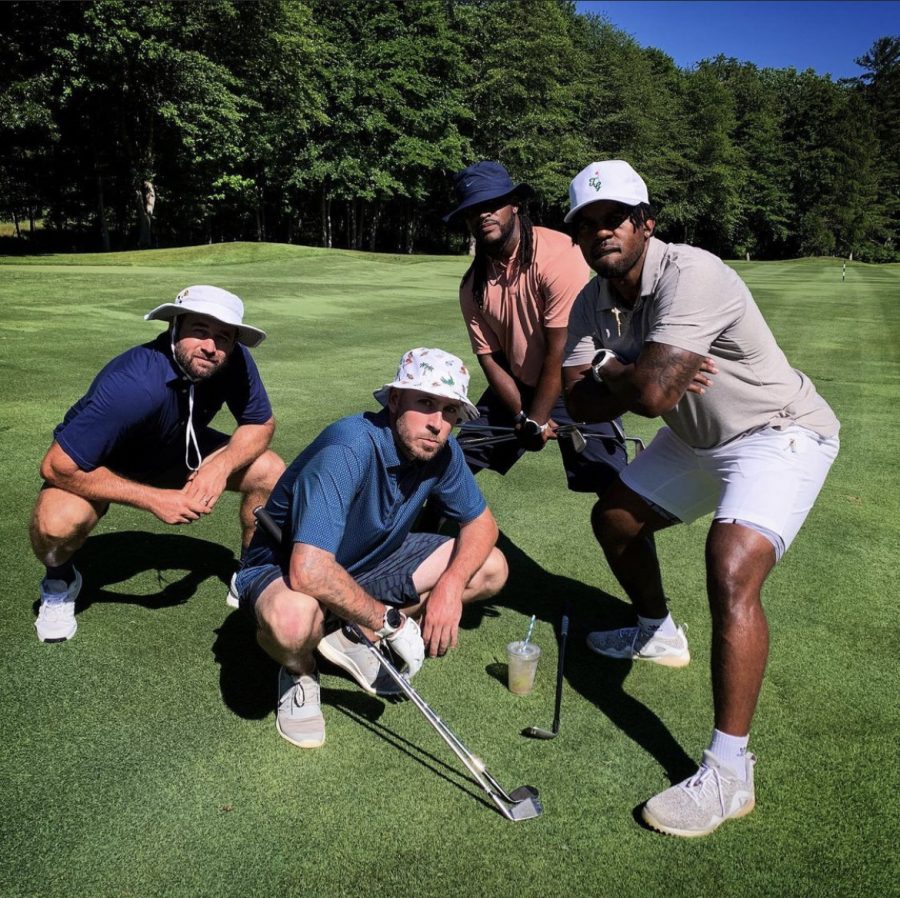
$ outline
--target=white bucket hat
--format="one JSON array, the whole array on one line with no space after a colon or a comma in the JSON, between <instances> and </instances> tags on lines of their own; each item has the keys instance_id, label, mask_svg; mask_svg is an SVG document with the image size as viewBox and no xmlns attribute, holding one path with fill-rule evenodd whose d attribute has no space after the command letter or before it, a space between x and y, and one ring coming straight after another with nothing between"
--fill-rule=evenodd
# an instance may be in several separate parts
<instances>
[{"instance_id":1,"label":"white bucket hat","mask_svg":"<svg viewBox=\"0 0 900 898\"><path fill-rule=\"evenodd\" d=\"M243 323L244 306L240 298L234 294L217 287L208 285L194 285L186 288L177 295L174 302L160 305L145 315L145 320L171 320L179 315L194 313L208 316L237 329L239 342L250 348L257 346L266 338L266 332Z\"/></svg>"},{"instance_id":2,"label":"white bucket hat","mask_svg":"<svg viewBox=\"0 0 900 898\"><path fill-rule=\"evenodd\" d=\"M419 347L409 351L402 356L395 380L375 391L373 395L381 405L387 406L390 388L417 390L428 394L456 400L460 405L460 419L473 420L479 416L478 410L468 399L469 372L459 358L440 349Z\"/></svg>"},{"instance_id":3,"label":"white bucket hat","mask_svg":"<svg viewBox=\"0 0 900 898\"><path fill-rule=\"evenodd\" d=\"M576 175L569 187L570 210L564 219L566 223L570 222L577 212L586 205L602 200L609 200L632 206L649 202L646 184L629 163L621 160L608 160L600 162L593 162Z\"/></svg>"}]
</instances>

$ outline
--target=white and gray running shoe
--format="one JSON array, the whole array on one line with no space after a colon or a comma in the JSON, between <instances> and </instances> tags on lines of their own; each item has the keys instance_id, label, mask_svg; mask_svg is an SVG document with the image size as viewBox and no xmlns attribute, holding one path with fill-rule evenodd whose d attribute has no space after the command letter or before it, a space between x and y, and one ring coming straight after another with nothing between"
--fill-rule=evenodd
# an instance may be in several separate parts
<instances>
[{"instance_id":1,"label":"white and gray running shoe","mask_svg":"<svg viewBox=\"0 0 900 898\"><path fill-rule=\"evenodd\" d=\"M642 811L642 818L647 825L662 833L684 837L696 837L711 833L726 820L740 818L750 813L755 805L754 775L755 755L746 753L747 780L741 779L707 750L703 754L701 765L695 775L649 799Z\"/></svg>"},{"instance_id":2,"label":"white and gray running shoe","mask_svg":"<svg viewBox=\"0 0 900 898\"><path fill-rule=\"evenodd\" d=\"M684 627L678 627L675 636L665 636L656 631L649 633L636 626L606 631L596 631L588 634L586 642L589 648L596 653L611 658L627 660L643 660L666 666L679 668L687 666L690 660L690 655Z\"/></svg>"},{"instance_id":3,"label":"white and gray running shoe","mask_svg":"<svg viewBox=\"0 0 900 898\"><path fill-rule=\"evenodd\" d=\"M73 582L67 585L63 580L42 580L40 587L41 603L35 625L39 639L46 643L63 642L73 637L77 629L77 623L75 617L75 602L82 586L82 577L75 568Z\"/></svg>"},{"instance_id":4,"label":"white and gray running shoe","mask_svg":"<svg viewBox=\"0 0 900 898\"><path fill-rule=\"evenodd\" d=\"M325 722L321 711L319 679L317 670L310 674L296 675L282 666L279 671L276 716L276 726L281 736L296 746L303 748L317 748L325 743Z\"/></svg>"},{"instance_id":5,"label":"white and gray running shoe","mask_svg":"<svg viewBox=\"0 0 900 898\"><path fill-rule=\"evenodd\" d=\"M317 647L318 651L323 657L349 674L363 690L372 695L387 696L395 696L401 694L400 689L390 675L385 673L382 666L367 647L362 644L355 643L345 636L340 628L321 639Z\"/></svg>"},{"instance_id":6,"label":"white and gray running shoe","mask_svg":"<svg viewBox=\"0 0 900 898\"><path fill-rule=\"evenodd\" d=\"M226 597L226 605L232 608L239 608L239 593L236 586L237 571L236 573L232 575Z\"/></svg>"}]
</instances>

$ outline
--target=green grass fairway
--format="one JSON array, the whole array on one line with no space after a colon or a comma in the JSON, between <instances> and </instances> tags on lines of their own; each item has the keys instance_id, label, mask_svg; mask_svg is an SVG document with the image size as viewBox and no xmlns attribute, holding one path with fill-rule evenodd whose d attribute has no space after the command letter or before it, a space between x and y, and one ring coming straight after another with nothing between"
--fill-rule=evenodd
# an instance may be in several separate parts
<instances>
[{"instance_id":1,"label":"green grass fairway","mask_svg":"<svg viewBox=\"0 0 900 898\"><path fill-rule=\"evenodd\" d=\"M704 591L704 524L672 529L658 539L667 591L677 618L688 623L693 661L684 671L602 662L583 646L586 630L629 622L629 612L589 533L590 497L567 493L556 446L525 458L507 478L481 477L511 564L510 584L493 603L466 615L459 649L424 666L415 686L507 789L530 783L540 789L546 813L538 820L512 824L497 814L412 705L375 701L333 672L322 677L328 742L320 751L297 750L279 737L274 725L275 668L256 646L250 621L224 603L238 537L234 496L194 528L168 528L143 512L114 507L80 554L84 580L76 639L61 645L39 644L32 626L41 570L29 548L27 526L52 428L107 360L161 329L141 316L191 282L220 284L244 297L248 320L271 335L255 353L279 421L274 447L289 461L332 419L375 406L371 391L391 379L404 349L432 344L472 359L455 295L465 258L372 255L272 245L231 245L114 255L0 260L0 448L4 462L0 699L4 734L0 770L0 894L5 898L240 898L617 896L623 898L718 896L885 896L898 894L897 651L898 435L892 404L900 399L900 266L849 265L842 284L839 259L738 264L792 363L810 375L843 421L841 454L808 523L765 589L773 647L750 747L758 754L756 812L702 840L677 840L652 833L635 822L642 801L688 773L710 735L709 620ZM554 627L565 598L575 603L560 737L547 743L521 738L522 727L551 724L556 658ZM539 617L534 638L544 651L534 693L516 698L504 687L505 644L523 635L532 612ZM649 438L657 423L631 417L628 430Z\"/></svg>"}]
</instances>

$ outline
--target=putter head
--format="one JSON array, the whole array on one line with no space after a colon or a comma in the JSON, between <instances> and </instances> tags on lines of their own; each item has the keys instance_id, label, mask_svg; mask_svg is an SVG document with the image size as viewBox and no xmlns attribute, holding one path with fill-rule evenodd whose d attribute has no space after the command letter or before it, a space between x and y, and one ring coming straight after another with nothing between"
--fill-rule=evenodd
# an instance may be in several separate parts
<instances>
[{"instance_id":1,"label":"putter head","mask_svg":"<svg viewBox=\"0 0 900 898\"><path fill-rule=\"evenodd\" d=\"M542 814L543 809L538 797L538 791L532 786L521 786L509 793L509 797L513 800L507 809L507 818L516 821L536 818Z\"/></svg>"},{"instance_id":2,"label":"putter head","mask_svg":"<svg viewBox=\"0 0 900 898\"><path fill-rule=\"evenodd\" d=\"M521 734L527 737L545 740L555 739L558 734L558 730L549 730L535 726L531 726L522 730Z\"/></svg>"}]
</instances>

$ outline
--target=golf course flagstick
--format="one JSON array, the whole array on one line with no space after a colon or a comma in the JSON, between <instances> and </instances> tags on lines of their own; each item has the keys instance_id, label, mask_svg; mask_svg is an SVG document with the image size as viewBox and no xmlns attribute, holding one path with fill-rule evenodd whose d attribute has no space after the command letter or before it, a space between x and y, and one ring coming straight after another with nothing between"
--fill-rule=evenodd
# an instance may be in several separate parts
<instances>
[{"instance_id":1,"label":"golf course flagstick","mask_svg":"<svg viewBox=\"0 0 900 898\"><path fill-rule=\"evenodd\" d=\"M543 809L536 789L530 786L520 786L508 794L487 770L483 761L471 753L436 713L426 703L407 680L375 646L355 623L346 621L343 625L345 634L369 650L410 701L416 706L462 762L507 819L514 821L530 819L540 816ZM276 544L282 545L283 531L261 505L253 511L260 527Z\"/></svg>"},{"instance_id":2,"label":"golf course flagstick","mask_svg":"<svg viewBox=\"0 0 900 898\"><path fill-rule=\"evenodd\" d=\"M561 618L559 643L554 717L551 730L533 726L523 729L522 735L534 738L545 739L553 739L558 735L560 727L561 704L564 678L565 659L571 609L571 600L567 600Z\"/></svg>"}]
</instances>

